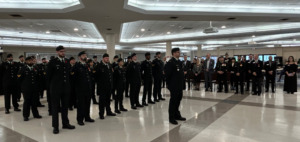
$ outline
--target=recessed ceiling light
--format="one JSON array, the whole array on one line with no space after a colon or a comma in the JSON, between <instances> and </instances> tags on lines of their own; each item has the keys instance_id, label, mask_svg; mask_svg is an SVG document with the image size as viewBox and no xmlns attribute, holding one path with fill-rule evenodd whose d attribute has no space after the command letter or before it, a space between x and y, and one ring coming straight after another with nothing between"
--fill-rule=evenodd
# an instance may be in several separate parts
<instances>
[{"instance_id":1,"label":"recessed ceiling light","mask_svg":"<svg viewBox=\"0 0 300 142\"><path fill-rule=\"evenodd\" d=\"M220 28L225 29L227 27L224 25Z\"/></svg>"},{"instance_id":2,"label":"recessed ceiling light","mask_svg":"<svg viewBox=\"0 0 300 142\"><path fill-rule=\"evenodd\" d=\"M293 41L297 41L297 39L293 39Z\"/></svg>"},{"instance_id":3,"label":"recessed ceiling light","mask_svg":"<svg viewBox=\"0 0 300 142\"><path fill-rule=\"evenodd\" d=\"M167 34L171 34L170 30L168 33L167 31Z\"/></svg>"},{"instance_id":4,"label":"recessed ceiling light","mask_svg":"<svg viewBox=\"0 0 300 142\"><path fill-rule=\"evenodd\" d=\"M143 28L140 30L143 32L146 30Z\"/></svg>"},{"instance_id":5,"label":"recessed ceiling light","mask_svg":"<svg viewBox=\"0 0 300 142\"><path fill-rule=\"evenodd\" d=\"M140 35L136 35L137 39L139 36Z\"/></svg>"},{"instance_id":6,"label":"recessed ceiling light","mask_svg":"<svg viewBox=\"0 0 300 142\"><path fill-rule=\"evenodd\" d=\"M257 36L253 35L252 35L253 38Z\"/></svg>"},{"instance_id":7,"label":"recessed ceiling light","mask_svg":"<svg viewBox=\"0 0 300 142\"><path fill-rule=\"evenodd\" d=\"M79 29L78 28L74 28L74 31L78 31Z\"/></svg>"},{"instance_id":8,"label":"recessed ceiling light","mask_svg":"<svg viewBox=\"0 0 300 142\"><path fill-rule=\"evenodd\" d=\"M85 35L83 35L83 37L88 37Z\"/></svg>"},{"instance_id":9,"label":"recessed ceiling light","mask_svg":"<svg viewBox=\"0 0 300 142\"><path fill-rule=\"evenodd\" d=\"M50 31L46 31L46 34L50 34Z\"/></svg>"}]
</instances>

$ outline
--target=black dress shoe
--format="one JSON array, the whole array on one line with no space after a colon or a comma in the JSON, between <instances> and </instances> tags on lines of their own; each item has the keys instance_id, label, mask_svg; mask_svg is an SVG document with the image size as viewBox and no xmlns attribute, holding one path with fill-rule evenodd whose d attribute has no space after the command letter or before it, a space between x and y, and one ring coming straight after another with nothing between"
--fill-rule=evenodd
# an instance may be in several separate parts
<instances>
[{"instance_id":1,"label":"black dress shoe","mask_svg":"<svg viewBox=\"0 0 300 142\"><path fill-rule=\"evenodd\" d=\"M129 111L127 109L123 108L121 108L120 111L126 111L124 112Z\"/></svg>"},{"instance_id":2,"label":"black dress shoe","mask_svg":"<svg viewBox=\"0 0 300 142\"><path fill-rule=\"evenodd\" d=\"M130 107L133 109L138 109L134 106Z\"/></svg>"},{"instance_id":3,"label":"black dress shoe","mask_svg":"<svg viewBox=\"0 0 300 142\"><path fill-rule=\"evenodd\" d=\"M253 92L252 95L257 95L257 93L255 92Z\"/></svg>"},{"instance_id":4,"label":"black dress shoe","mask_svg":"<svg viewBox=\"0 0 300 142\"><path fill-rule=\"evenodd\" d=\"M223 91L217 91L219 93Z\"/></svg>"},{"instance_id":5,"label":"black dress shoe","mask_svg":"<svg viewBox=\"0 0 300 142\"><path fill-rule=\"evenodd\" d=\"M172 124L177 125L179 123L175 120L170 120L169 122Z\"/></svg>"},{"instance_id":6,"label":"black dress shoe","mask_svg":"<svg viewBox=\"0 0 300 142\"><path fill-rule=\"evenodd\" d=\"M267 89L265 92L269 92Z\"/></svg>"},{"instance_id":7,"label":"black dress shoe","mask_svg":"<svg viewBox=\"0 0 300 142\"><path fill-rule=\"evenodd\" d=\"M238 94L238 92L235 92L235 94Z\"/></svg>"},{"instance_id":8,"label":"black dress shoe","mask_svg":"<svg viewBox=\"0 0 300 142\"><path fill-rule=\"evenodd\" d=\"M275 93L274 89L272 92L273 93Z\"/></svg>"},{"instance_id":9,"label":"black dress shoe","mask_svg":"<svg viewBox=\"0 0 300 142\"><path fill-rule=\"evenodd\" d=\"M24 121L29 121L29 119L30 118L26 117L25 116Z\"/></svg>"},{"instance_id":10,"label":"black dress shoe","mask_svg":"<svg viewBox=\"0 0 300 142\"><path fill-rule=\"evenodd\" d=\"M149 104L154 104L156 103L152 101L148 101Z\"/></svg>"},{"instance_id":11,"label":"black dress shoe","mask_svg":"<svg viewBox=\"0 0 300 142\"><path fill-rule=\"evenodd\" d=\"M163 100L161 101L167 100L165 98L161 98L158 100Z\"/></svg>"},{"instance_id":12,"label":"black dress shoe","mask_svg":"<svg viewBox=\"0 0 300 142\"><path fill-rule=\"evenodd\" d=\"M156 102L159 102L159 100L157 99L153 100Z\"/></svg>"},{"instance_id":13,"label":"black dress shoe","mask_svg":"<svg viewBox=\"0 0 300 142\"><path fill-rule=\"evenodd\" d=\"M147 106L149 105L145 102L143 102L142 104L143 106Z\"/></svg>"},{"instance_id":14,"label":"black dress shoe","mask_svg":"<svg viewBox=\"0 0 300 142\"><path fill-rule=\"evenodd\" d=\"M116 114L111 112L106 114L108 115L106 116L116 116Z\"/></svg>"},{"instance_id":15,"label":"black dress shoe","mask_svg":"<svg viewBox=\"0 0 300 142\"><path fill-rule=\"evenodd\" d=\"M225 91L225 93L228 93L228 91Z\"/></svg>"},{"instance_id":16,"label":"black dress shoe","mask_svg":"<svg viewBox=\"0 0 300 142\"><path fill-rule=\"evenodd\" d=\"M104 118L104 116L100 116L99 118L103 120Z\"/></svg>"},{"instance_id":17,"label":"black dress shoe","mask_svg":"<svg viewBox=\"0 0 300 142\"><path fill-rule=\"evenodd\" d=\"M115 113L121 114L120 110L115 110Z\"/></svg>"},{"instance_id":18,"label":"black dress shoe","mask_svg":"<svg viewBox=\"0 0 300 142\"><path fill-rule=\"evenodd\" d=\"M244 95L244 92L241 92L241 95Z\"/></svg>"},{"instance_id":19,"label":"black dress shoe","mask_svg":"<svg viewBox=\"0 0 300 142\"><path fill-rule=\"evenodd\" d=\"M53 130L53 134L58 134L59 133L59 129L58 128L54 128Z\"/></svg>"},{"instance_id":20,"label":"black dress shoe","mask_svg":"<svg viewBox=\"0 0 300 142\"><path fill-rule=\"evenodd\" d=\"M139 104L135 105L138 107L145 107L143 105Z\"/></svg>"},{"instance_id":21,"label":"black dress shoe","mask_svg":"<svg viewBox=\"0 0 300 142\"><path fill-rule=\"evenodd\" d=\"M181 121L186 121L186 118L182 117L178 118L175 119Z\"/></svg>"},{"instance_id":22,"label":"black dress shoe","mask_svg":"<svg viewBox=\"0 0 300 142\"><path fill-rule=\"evenodd\" d=\"M65 125L64 124L63 129L75 129L75 126L68 124L69 125Z\"/></svg>"},{"instance_id":23,"label":"black dress shoe","mask_svg":"<svg viewBox=\"0 0 300 142\"><path fill-rule=\"evenodd\" d=\"M95 120L90 118L89 119L85 119L85 122L92 122L90 123L95 122Z\"/></svg>"},{"instance_id":24,"label":"black dress shoe","mask_svg":"<svg viewBox=\"0 0 300 142\"><path fill-rule=\"evenodd\" d=\"M41 119L43 117L39 115L36 116L34 116L34 118Z\"/></svg>"},{"instance_id":25,"label":"black dress shoe","mask_svg":"<svg viewBox=\"0 0 300 142\"><path fill-rule=\"evenodd\" d=\"M129 96L127 95L124 96L127 98L129 98Z\"/></svg>"},{"instance_id":26,"label":"black dress shoe","mask_svg":"<svg viewBox=\"0 0 300 142\"><path fill-rule=\"evenodd\" d=\"M83 126L85 124L82 122L78 122L78 125Z\"/></svg>"},{"instance_id":27,"label":"black dress shoe","mask_svg":"<svg viewBox=\"0 0 300 142\"><path fill-rule=\"evenodd\" d=\"M9 109L6 109L5 112L5 114L9 114L10 113Z\"/></svg>"},{"instance_id":28,"label":"black dress shoe","mask_svg":"<svg viewBox=\"0 0 300 142\"><path fill-rule=\"evenodd\" d=\"M258 96L262 95L260 94L262 93L257 93Z\"/></svg>"},{"instance_id":29,"label":"black dress shoe","mask_svg":"<svg viewBox=\"0 0 300 142\"><path fill-rule=\"evenodd\" d=\"M208 89L205 89L205 91L208 91Z\"/></svg>"},{"instance_id":30,"label":"black dress shoe","mask_svg":"<svg viewBox=\"0 0 300 142\"><path fill-rule=\"evenodd\" d=\"M18 111L18 112L22 110L18 108L15 108L14 111Z\"/></svg>"},{"instance_id":31,"label":"black dress shoe","mask_svg":"<svg viewBox=\"0 0 300 142\"><path fill-rule=\"evenodd\" d=\"M71 107L68 109L71 111L73 111L73 108Z\"/></svg>"}]
</instances>

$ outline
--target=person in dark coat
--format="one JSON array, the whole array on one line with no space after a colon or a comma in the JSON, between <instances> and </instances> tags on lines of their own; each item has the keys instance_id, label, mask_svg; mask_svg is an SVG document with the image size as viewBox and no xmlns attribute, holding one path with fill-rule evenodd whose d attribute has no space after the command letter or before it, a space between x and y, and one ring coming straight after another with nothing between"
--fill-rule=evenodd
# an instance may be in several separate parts
<instances>
[{"instance_id":1,"label":"person in dark coat","mask_svg":"<svg viewBox=\"0 0 300 142\"><path fill-rule=\"evenodd\" d=\"M289 64L285 65L285 72L284 87L284 91L286 91L288 93L294 94L294 92L297 92L297 73L298 67L295 61L294 62L294 57L292 56L291 55L288 59L288 63Z\"/></svg>"},{"instance_id":2,"label":"person in dark coat","mask_svg":"<svg viewBox=\"0 0 300 142\"><path fill-rule=\"evenodd\" d=\"M127 97L128 99L129 95L129 88L130 84L129 79L128 73L129 74L127 71L127 68L132 61L132 60L131 56L128 56L127 59L127 61L124 65L124 66L126 73L126 82L125 93L125 97Z\"/></svg>"},{"instance_id":3,"label":"person in dark coat","mask_svg":"<svg viewBox=\"0 0 300 142\"><path fill-rule=\"evenodd\" d=\"M97 90L97 94L99 97L99 113L100 119L104 119L104 114L106 109L106 111L107 116L116 116L116 114L112 112L110 106L110 102L111 94L113 86L113 70L109 62L109 55L106 53L105 53L102 60L99 64L96 69L96 74Z\"/></svg>"},{"instance_id":4,"label":"person in dark coat","mask_svg":"<svg viewBox=\"0 0 300 142\"><path fill-rule=\"evenodd\" d=\"M161 93L162 83L164 67L163 61L159 58L161 58L161 53L159 52L156 53L156 58L153 60L152 65L153 69L152 74L153 72L154 83L153 94L154 100L155 102L159 102L161 100L165 100L165 98L163 98Z\"/></svg>"},{"instance_id":5,"label":"person in dark coat","mask_svg":"<svg viewBox=\"0 0 300 142\"><path fill-rule=\"evenodd\" d=\"M116 113L120 114L122 110L123 111L127 111L128 110L124 108L123 103L123 96L126 85L126 71L124 67L123 66L124 62L122 58L119 58L118 61L118 67L117 65L114 69L113 77L114 75L114 83L113 83L116 87L117 92L115 98L115 113Z\"/></svg>"},{"instance_id":6,"label":"person in dark coat","mask_svg":"<svg viewBox=\"0 0 300 142\"><path fill-rule=\"evenodd\" d=\"M12 54L8 54L7 57L7 61L2 63L1 70L2 74L2 79L4 95L5 105L5 113L8 114L10 113L9 109L11 108L11 104L10 100L12 95L12 102L14 109L14 111L21 111L21 109L19 109L19 105L17 101L18 97L18 88L17 90L19 84L17 78L17 74L19 70L19 67L17 63L13 61L13 57Z\"/></svg>"},{"instance_id":7,"label":"person in dark coat","mask_svg":"<svg viewBox=\"0 0 300 142\"><path fill-rule=\"evenodd\" d=\"M246 61L246 71L247 69L246 77L245 78L247 83L246 90L247 91L249 91L250 85L250 81L252 80L253 76L252 72L251 71L253 60L253 56L251 53L249 56L249 60ZM253 86L252 88L252 93L253 91Z\"/></svg>"},{"instance_id":8,"label":"person in dark coat","mask_svg":"<svg viewBox=\"0 0 300 142\"><path fill-rule=\"evenodd\" d=\"M184 72L182 63L179 59L180 55L180 49L178 48L173 48L172 51L172 56L173 56L167 63L165 67L165 69L167 88L169 89L170 93L169 113L169 122L172 124L176 125L179 123L175 120L185 121L187 119L183 117L182 117L180 112L179 109L180 103L182 99L184 86L185 81L184 80Z\"/></svg>"},{"instance_id":9,"label":"person in dark coat","mask_svg":"<svg viewBox=\"0 0 300 142\"><path fill-rule=\"evenodd\" d=\"M98 56L93 56L93 65L94 67L98 65L99 63L97 57Z\"/></svg>"},{"instance_id":10,"label":"person in dark coat","mask_svg":"<svg viewBox=\"0 0 300 142\"><path fill-rule=\"evenodd\" d=\"M244 63L241 59L241 56L238 56L238 60L235 64L235 66L233 70L234 70L234 74L235 76L234 75L235 83L235 90L236 90L235 94L238 94L239 90L239 85L240 87L240 92L243 96L244 92L244 76L246 71L245 68L245 61Z\"/></svg>"},{"instance_id":11,"label":"person in dark coat","mask_svg":"<svg viewBox=\"0 0 300 142\"><path fill-rule=\"evenodd\" d=\"M188 59L187 61L187 55L184 55L183 65L184 67L185 81L187 81L188 85L188 89L189 91L191 86L190 83L190 77L192 72L191 67L191 63ZM185 90L186 88L186 83L185 85Z\"/></svg>"},{"instance_id":12,"label":"person in dark coat","mask_svg":"<svg viewBox=\"0 0 300 142\"><path fill-rule=\"evenodd\" d=\"M139 103L139 96L141 85L141 68L140 63L137 62L137 58L135 53L133 53L132 56L132 63L130 63L127 69L129 74L128 73L130 84L130 98L131 108L134 109L138 109L135 107L142 107L144 106Z\"/></svg>"},{"instance_id":13,"label":"person in dark coat","mask_svg":"<svg viewBox=\"0 0 300 142\"><path fill-rule=\"evenodd\" d=\"M25 61L24 63L25 60L23 55L20 55L19 58L18 67L19 65L19 70L23 67L25 66ZM17 101L20 102L21 96L21 92L22 94L21 90L20 86L21 87L20 83L19 85L18 83L19 88L18 86L17 99Z\"/></svg>"},{"instance_id":14,"label":"person in dark coat","mask_svg":"<svg viewBox=\"0 0 300 142\"><path fill-rule=\"evenodd\" d=\"M253 93L251 94L256 95L260 96L261 94L261 85L262 79L263 75L262 77L263 62L258 59L258 55L256 53L254 56L254 60L252 62L252 66L251 70L253 77L252 83Z\"/></svg>"},{"instance_id":15,"label":"person in dark coat","mask_svg":"<svg viewBox=\"0 0 300 142\"><path fill-rule=\"evenodd\" d=\"M87 59L87 55L84 50L78 54L79 61L75 64L74 70L75 80L75 88L77 100L77 121L80 126L84 125L84 122L83 122L85 119L85 122L94 122L94 121L90 116L91 95L92 86L92 81L90 72L87 64L86 63Z\"/></svg>"},{"instance_id":16,"label":"person in dark coat","mask_svg":"<svg viewBox=\"0 0 300 142\"><path fill-rule=\"evenodd\" d=\"M62 119L63 129L75 129L75 126L71 125L70 125L68 117L68 111L70 92L70 77L69 79L70 73L70 65L69 60L65 58L65 50L63 46L57 46L56 50L58 57L55 58L49 62L47 70L48 77L48 81L50 86L51 99L52 105L52 121L53 133L58 135L59 131L59 118L58 114L60 108L61 111L61 115Z\"/></svg>"},{"instance_id":17,"label":"person in dark coat","mask_svg":"<svg viewBox=\"0 0 300 142\"><path fill-rule=\"evenodd\" d=\"M117 65L118 67L118 62L117 62L119 58L118 54L117 56L116 54L113 59L114 61L112 64L112 69L114 69ZM112 91L112 97L115 97L116 93L116 90L115 86L113 86ZM111 99L111 101L112 101L112 100Z\"/></svg>"},{"instance_id":18,"label":"person in dark coat","mask_svg":"<svg viewBox=\"0 0 300 142\"><path fill-rule=\"evenodd\" d=\"M141 64L141 70L142 76L144 87L143 92L142 105L147 106L149 105L146 102L146 97L148 102L148 103L153 104L155 103L151 100L152 94L152 85L153 81L152 76L153 78L152 73L152 62L150 60L151 56L150 58L150 54L148 51L145 55L146 60L144 60Z\"/></svg>"},{"instance_id":19,"label":"person in dark coat","mask_svg":"<svg viewBox=\"0 0 300 142\"><path fill-rule=\"evenodd\" d=\"M23 93L24 100L23 107L23 113L24 121L28 121L30 119L28 118L30 115L30 108L35 119L36 118L42 118L42 116L40 116L37 107L37 99L39 99L39 77L38 69L33 66L33 60L31 57L27 57L26 60L26 65L25 65L19 70L18 75L17 74L21 86L21 90Z\"/></svg>"},{"instance_id":20,"label":"person in dark coat","mask_svg":"<svg viewBox=\"0 0 300 142\"><path fill-rule=\"evenodd\" d=\"M268 92L269 90L269 86L271 80L271 85L272 93L275 93L275 82L276 74L277 64L274 60L273 62L273 57L271 56L269 56L269 61L265 62L264 67L264 68L266 72L266 81L265 86L266 90L264 91Z\"/></svg>"},{"instance_id":21,"label":"person in dark coat","mask_svg":"<svg viewBox=\"0 0 300 142\"><path fill-rule=\"evenodd\" d=\"M213 59L211 59L211 55L212 54L208 53L207 52L206 59L204 62L203 66L205 81L205 89L206 87L205 91L209 91L208 90L209 87L212 93L212 77L214 70L215 63Z\"/></svg>"},{"instance_id":22,"label":"person in dark coat","mask_svg":"<svg viewBox=\"0 0 300 142\"><path fill-rule=\"evenodd\" d=\"M224 62L224 58L222 55L220 58L219 56L218 62L219 62L216 67L215 69L217 73L217 80L219 85L218 90L218 92L222 92L223 88L223 85L225 89L225 93L228 93L228 89L227 76L228 67L227 63Z\"/></svg>"},{"instance_id":23,"label":"person in dark coat","mask_svg":"<svg viewBox=\"0 0 300 142\"><path fill-rule=\"evenodd\" d=\"M235 75L236 77L235 73L236 67L235 69L236 65L236 59L234 58L232 58L230 63L228 65L228 69L230 73L230 82L231 90L235 90L235 81L236 83Z\"/></svg>"},{"instance_id":24,"label":"person in dark coat","mask_svg":"<svg viewBox=\"0 0 300 142\"><path fill-rule=\"evenodd\" d=\"M95 80L96 76L96 66L98 66L97 64L95 67L94 63L96 62L93 62L90 58L87 62L88 68L91 75L91 82L92 80L91 84L92 82L91 91L91 98L93 102L93 104L96 104L94 105L98 104L95 93L95 89L96 85L94 84L96 84Z\"/></svg>"},{"instance_id":25,"label":"person in dark coat","mask_svg":"<svg viewBox=\"0 0 300 142\"><path fill-rule=\"evenodd\" d=\"M47 73L46 75L47 62L46 58L42 58L42 63L37 65L39 69L40 79L40 85L39 94L42 99L44 96L44 92L47 88L46 81L47 83L46 79Z\"/></svg>"},{"instance_id":26,"label":"person in dark coat","mask_svg":"<svg viewBox=\"0 0 300 142\"><path fill-rule=\"evenodd\" d=\"M70 87L71 85L70 95L69 110L73 111L71 110L73 110L73 107L76 108L77 108L77 98L75 88L75 65L76 61L74 57L71 57L69 58L70 62Z\"/></svg>"}]
</instances>

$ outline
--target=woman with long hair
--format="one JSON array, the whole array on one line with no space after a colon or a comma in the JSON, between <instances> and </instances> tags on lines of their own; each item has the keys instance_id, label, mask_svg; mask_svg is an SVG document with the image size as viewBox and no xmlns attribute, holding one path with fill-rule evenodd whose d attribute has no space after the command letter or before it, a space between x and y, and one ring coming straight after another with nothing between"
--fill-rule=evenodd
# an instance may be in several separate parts
<instances>
[{"instance_id":1,"label":"woman with long hair","mask_svg":"<svg viewBox=\"0 0 300 142\"><path fill-rule=\"evenodd\" d=\"M289 56L287 65L286 65L284 69L285 71L284 87L284 91L286 91L288 93L294 94L294 92L297 92L297 71L298 67L297 64L296 64L293 56Z\"/></svg>"}]
</instances>

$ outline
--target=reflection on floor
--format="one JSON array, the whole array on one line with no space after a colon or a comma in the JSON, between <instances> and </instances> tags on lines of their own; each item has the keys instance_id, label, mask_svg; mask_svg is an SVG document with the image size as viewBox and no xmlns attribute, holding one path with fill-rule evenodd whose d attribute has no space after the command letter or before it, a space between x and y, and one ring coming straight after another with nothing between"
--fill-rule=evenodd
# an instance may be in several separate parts
<instances>
[{"instance_id":1,"label":"reflection on floor","mask_svg":"<svg viewBox=\"0 0 300 142\"><path fill-rule=\"evenodd\" d=\"M22 116L22 112L15 112L11 111L11 114L4 114L4 97L0 95L0 142L15 142L19 141L30 142L36 141L43 142L64 142L68 141L77 142L93 142L97 141L106 142L145 142L149 141L162 142L168 141L173 142L187 142L185 141L197 142L201 141L206 142L240 142L249 141L280 142L284 141L289 142L300 142L300 101L299 92L293 95L289 94L285 94L282 90L282 83L277 83L276 93L265 93L261 96L253 96L248 92L244 95L234 95L234 92L227 93L205 92L202 87L200 91L190 90L185 90L183 99L181 104L181 114L187 118L187 122L180 122L180 125L175 126L168 123L168 108L169 90L163 89L163 93L167 100L153 105L135 110L130 110L129 100L127 97L124 101L125 107L131 111L112 117L108 117L104 120L100 120L98 114L98 105L91 105L91 111L92 117L96 119L96 123L85 123L85 126L79 126L76 121L76 110L69 112L70 123L76 126L76 130L70 130L60 129L60 134L56 135L52 134L51 119L47 112L47 107L43 108L39 108L40 113L44 119L33 119L32 115L29 122L24 122ZM42 100L46 105L46 100ZM114 105L112 104L112 111Z\"/></svg>"}]
</instances>

